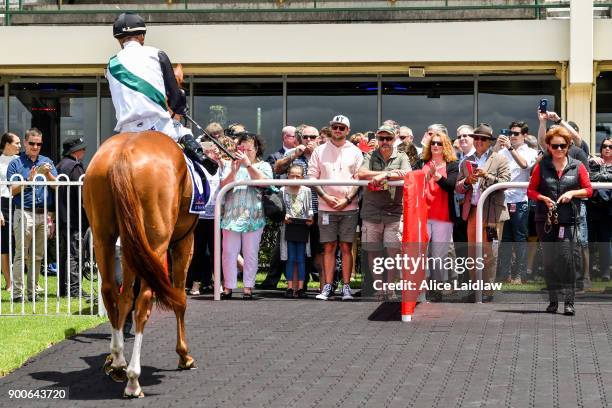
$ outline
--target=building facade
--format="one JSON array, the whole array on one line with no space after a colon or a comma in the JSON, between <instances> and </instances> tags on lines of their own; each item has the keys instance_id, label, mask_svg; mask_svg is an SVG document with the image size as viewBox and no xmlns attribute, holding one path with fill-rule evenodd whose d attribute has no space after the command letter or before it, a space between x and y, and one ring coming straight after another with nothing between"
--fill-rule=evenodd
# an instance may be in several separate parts
<instances>
[{"instance_id":1,"label":"building facade","mask_svg":"<svg viewBox=\"0 0 612 408\"><path fill-rule=\"evenodd\" d=\"M537 131L536 108L541 97L549 100L549 107L580 126L582 135L596 151L601 138L612 130L612 42L612 20L596 17L594 4L586 0L572 0L562 18L449 21L367 21L363 22L299 21L241 23L149 24L146 43L166 51L174 63L183 63L191 110L195 119L203 126L211 121L244 123L249 130L259 132L267 142L267 152L280 146L280 129L286 124L306 123L321 127L337 112L350 117L353 131L374 130L382 120L393 119L412 128L417 142L429 123L445 123L451 131L461 124L490 123L497 131L515 120L525 120L534 135ZM104 73L106 63L119 49L110 25L49 24L0 25L0 129L22 135L28 127L38 126L46 136L45 154L58 159L63 140L82 135L90 146L97 146L113 135L114 113ZM89 149L87 160L96 150Z\"/></svg>"}]
</instances>

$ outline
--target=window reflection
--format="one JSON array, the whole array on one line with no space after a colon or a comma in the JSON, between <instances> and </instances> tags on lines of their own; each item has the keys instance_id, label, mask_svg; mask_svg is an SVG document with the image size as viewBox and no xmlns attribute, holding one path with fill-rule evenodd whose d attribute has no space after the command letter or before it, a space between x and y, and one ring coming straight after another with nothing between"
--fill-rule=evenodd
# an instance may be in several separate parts
<instances>
[{"instance_id":1,"label":"window reflection","mask_svg":"<svg viewBox=\"0 0 612 408\"><path fill-rule=\"evenodd\" d=\"M415 137L415 144L419 145L422 136L429 125L435 123L440 123L446 125L452 140L455 136L455 129L461 124L473 124L474 99L473 95L474 91L473 81L444 81L400 82L384 81L383 85L382 108L382 120L393 119L402 126L407 126L411 128Z\"/></svg>"},{"instance_id":2,"label":"window reflection","mask_svg":"<svg viewBox=\"0 0 612 408\"><path fill-rule=\"evenodd\" d=\"M248 131L255 132L261 135L265 143L265 156L280 148L280 132L283 122L283 110L282 83L194 83L194 119L204 128L209 122L219 122L225 128L230 124L238 122L244 124Z\"/></svg>"},{"instance_id":3,"label":"window reflection","mask_svg":"<svg viewBox=\"0 0 612 408\"><path fill-rule=\"evenodd\" d=\"M490 123L496 133L503 128L507 128L512 121L525 121L529 127L529 133L536 136L539 124L537 116L537 111L540 99L544 98L548 100L549 111L560 112L560 80L545 80L523 81L510 80L488 81L481 78L478 83L478 122Z\"/></svg>"},{"instance_id":4,"label":"window reflection","mask_svg":"<svg viewBox=\"0 0 612 408\"><path fill-rule=\"evenodd\" d=\"M378 126L377 111L377 80L354 82L288 82L287 87L287 120L289 124L294 125L305 123L320 128L327 125L334 115L342 114L348 117L351 123L351 133L373 130Z\"/></svg>"},{"instance_id":5,"label":"window reflection","mask_svg":"<svg viewBox=\"0 0 612 408\"><path fill-rule=\"evenodd\" d=\"M592 153L599 153L599 147L604 137L612 135L612 72L602 72L597 79L596 104L596 144L590 148Z\"/></svg>"},{"instance_id":6,"label":"window reflection","mask_svg":"<svg viewBox=\"0 0 612 408\"><path fill-rule=\"evenodd\" d=\"M41 154L49 157L56 162L61 158L62 148L62 143L68 139L78 137L83 137L89 147L84 160L87 164L95 152L97 146L96 127L97 120L96 103L96 83L30 83L26 84L9 84L9 129L23 138L27 128L38 127L43 133L44 142Z\"/></svg>"},{"instance_id":7,"label":"window reflection","mask_svg":"<svg viewBox=\"0 0 612 408\"><path fill-rule=\"evenodd\" d=\"M4 115L5 109L4 87L4 86L0 84L0 132L3 133L7 131L8 131L8 127L5 127L5 118L4 120L5 114Z\"/></svg>"},{"instance_id":8,"label":"window reflection","mask_svg":"<svg viewBox=\"0 0 612 408\"><path fill-rule=\"evenodd\" d=\"M100 144L104 143L108 139L115 134L114 128L117 122L114 107L112 103L108 82L104 81L100 85L100 115L101 119L100 136Z\"/></svg>"}]
</instances>

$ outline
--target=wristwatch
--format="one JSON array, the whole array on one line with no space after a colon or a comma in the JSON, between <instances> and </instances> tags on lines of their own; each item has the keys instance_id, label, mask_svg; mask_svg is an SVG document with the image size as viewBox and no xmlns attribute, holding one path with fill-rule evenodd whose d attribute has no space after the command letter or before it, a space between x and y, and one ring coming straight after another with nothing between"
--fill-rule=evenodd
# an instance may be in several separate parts
<instances>
[{"instance_id":1,"label":"wristwatch","mask_svg":"<svg viewBox=\"0 0 612 408\"><path fill-rule=\"evenodd\" d=\"M509 151L513 151L514 149L514 147L510 146L506 149Z\"/></svg>"},{"instance_id":2,"label":"wristwatch","mask_svg":"<svg viewBox=\"0 0 612 408\"><path fill-rule=\"evenodd\" d=\"M560 123L564 120L561 118L558 119L560 120L555 121L554 124L557 125L562 124Z\"/></svg>"}]
</instances>

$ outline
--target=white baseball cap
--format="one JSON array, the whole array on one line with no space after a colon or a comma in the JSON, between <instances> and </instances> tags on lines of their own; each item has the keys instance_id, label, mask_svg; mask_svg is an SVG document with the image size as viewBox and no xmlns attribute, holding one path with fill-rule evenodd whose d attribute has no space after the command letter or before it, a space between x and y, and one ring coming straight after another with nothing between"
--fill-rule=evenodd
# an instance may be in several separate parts
<instances>
[{"instance_id":1,"label":"white baseball cap","mask_svg":"<svg viewBox=\"0 0 612 408\"><path fill-rule=\"evenodd\" d=\"M350 122L348 118L346 116L342 115L335 115L330 122L330 125L339 124L345 125L348 128L350 128Z\"/></svg>"}]
</instances>

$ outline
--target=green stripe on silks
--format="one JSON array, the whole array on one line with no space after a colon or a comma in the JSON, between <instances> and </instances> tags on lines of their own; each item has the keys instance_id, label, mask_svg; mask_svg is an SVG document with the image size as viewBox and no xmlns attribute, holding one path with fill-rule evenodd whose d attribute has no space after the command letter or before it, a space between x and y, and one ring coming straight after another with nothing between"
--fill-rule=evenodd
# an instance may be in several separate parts
<instances>
[{"instance_id":1,"label":"green stripe on silks","mask_svg":"<svg viewBox=\"0 0 612 408\"><path fill-rule=\"evenodd\" d=\"M165 95L162 93L149 83L128 71L126 67L121 64L116 56L110 59L109 64L109 70L112 76L125 86L146 96L165 110L168 109Z\"/></svg>"}]
</instances>

